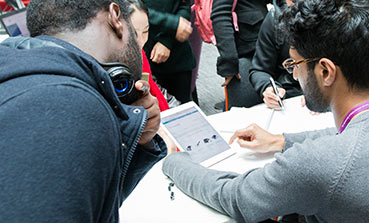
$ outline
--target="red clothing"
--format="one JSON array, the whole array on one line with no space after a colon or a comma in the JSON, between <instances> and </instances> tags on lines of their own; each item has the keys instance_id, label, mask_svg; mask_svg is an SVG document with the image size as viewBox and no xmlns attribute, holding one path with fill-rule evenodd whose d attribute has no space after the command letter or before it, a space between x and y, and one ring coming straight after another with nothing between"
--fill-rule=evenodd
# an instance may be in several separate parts
<instances>
[{"instance_id":1,"label":"red clothing","mask_svg":"<svg viewBox=\"0 0 369 223\"><path fill-rule=\"evenodd\" d=\"M143 66L142 72L144 72L149 73L149 77L150 93L155 97L156 97L159 103L160 112L161 111L163 111L169 109L169 106L161 91L155 82L153 81L150 66L148 60L144 51L145 50L142 50Z\"/></svg>"},{"instance_id":2,"label":"red clothing","mask_svg":"<svg viewBox=\"0 0 369 223\"><path fill-rule=\"evenodd\" d=\"M6 11L12 11L14 10L10 5L6 4L5 0L0 0L0 6L1 10ZM31 0L22 0L23 3L26 7L30 1Z\"/></svg>"}]
</instances>

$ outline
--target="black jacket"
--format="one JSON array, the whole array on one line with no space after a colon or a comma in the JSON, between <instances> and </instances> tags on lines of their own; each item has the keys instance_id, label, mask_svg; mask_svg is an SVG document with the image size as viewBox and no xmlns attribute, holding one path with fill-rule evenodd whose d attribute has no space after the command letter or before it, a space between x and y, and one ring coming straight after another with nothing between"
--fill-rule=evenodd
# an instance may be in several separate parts
<instances>
[{"instance_id":1,"label":"black jacket","mask_svg":"<svg viewBox=\"0 0 369 223\"><path fill-rule=\"evenodd\" d=\"M235 32L233 26L233 22L231 14L232 10L233 0L216 0L213 1L211 18L214 32L216 38L217 46L220 55L217 61L217 74L224 76L232 76L239 73L238 58L245 57L252 57L255 49L255 44L257 40L260 27L264 18L267 13L266 5L263 0L238 0L235 10L237 14L238 18L239 32Z\"/></svg>"},{"instance_id":2,"label":"black jacket","mask_svg":"<svg viewBox=\"0 0 369 223\"><path fill-rule=\"evenodd\" d=\"M187 40L183 43L176 40L175 38L180 17L183 17L190 21L191 10L190 12L190 1L174 0L143 0L149 9L149 24L150 22L149 36L148 40L144 47L145 52L149 60L151 69L153 73L162 73L169 74L187 71L191 71L196 65L196 61L191 48L189 41ZM159 64L151 61L150 56L153 48L157 42L159 42L166 46L171 52L167 61Z\"/></svg>"},{"instance_id":3,"label":"black jacket","mask_svg":"<svg viewBox=\"0 0 369 223\"><path fill-rule=\"evenodd\" d=\"M21 37L9 38L0 44L0 193L0 222L119 222L118 210L123 201L127 197L151 166L166 155L166 146L160 137L155 137L157 148L155 153L144 150L138 143L147 119L147 112L141 107L126 106L120 103L109 77L105 70L98 64L96 60L70 44L56 38L44 36L35 38L27 38Z\"/></svg>"},{"instance_id":4,"label":"black jacket","mask_svg":"<svg viewBox=\"0 0 369 223\"><path fill-rule=\"evenodd\" d=\"M289 44L284 41L282 36L277 32L276 21L282 10L286 7L285 0L280 0L278 1L274 1L274 8L267 15L261 27L256 45L256 50L253 59L249 77L251 83L262 99L263 97L263 93L268 86L270 86L269 78L272 76L278 86L284 88L286 91L286 98L296 96L302 94L300 86L298 82L294 80L292 75L290 74L283 68L282 63L285 59L289 58Z\"/></svg>"}]
</instances>

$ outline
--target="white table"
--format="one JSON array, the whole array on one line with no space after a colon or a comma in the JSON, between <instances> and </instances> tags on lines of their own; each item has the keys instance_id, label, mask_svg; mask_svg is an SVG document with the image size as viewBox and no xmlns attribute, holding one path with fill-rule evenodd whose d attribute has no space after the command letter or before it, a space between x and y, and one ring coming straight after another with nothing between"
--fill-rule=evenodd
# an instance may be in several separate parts
<instances>
[{"instance_id":1,"label":"white table","mask_svg":"<svg viewBox=\"0 0 369 223\"><path fill-rule=\"evenodd\" d=\"M0 37L0 42L1 42L7 38L10 37L6 34L1 34Z\"/></svg>"},{"instance_id":2,"label":"white table","mask_svg":"<svg viewBox=\"0 0 369 223\"><path fill-rule=\"evenodd\" d=\"M168 188L170 181L161 171L162 161L155 165L141 181L119 210L121 222L128 223L144 223L148 222L153 223L179 223L184 222L188 223L205 222L215 223L228 221L230 218L198 202L187 196L180 191L174 185L169 192ZM268 108L263 104L248 109L244 108L235 108L228 112L217 114L209 117L210 121L226 140L230 138L233 132L252 123L256 123L274 133L291 132L297 132L305 130L319 129L334 126L334 121L331 113L322 114L315 116L311 115L305 107L301 107L300 101L300 97L285 100L285 111L274 111ZM272 153L264 154L256 153L250 150L240 148L234 143L231 147L236 147L238 151L237 154L211 167L212 169L227 170L242 173L254 168L261 167L274 160ZM170 199L171 192L174 192L174 200Z\"/></svg>"}]
</instances>

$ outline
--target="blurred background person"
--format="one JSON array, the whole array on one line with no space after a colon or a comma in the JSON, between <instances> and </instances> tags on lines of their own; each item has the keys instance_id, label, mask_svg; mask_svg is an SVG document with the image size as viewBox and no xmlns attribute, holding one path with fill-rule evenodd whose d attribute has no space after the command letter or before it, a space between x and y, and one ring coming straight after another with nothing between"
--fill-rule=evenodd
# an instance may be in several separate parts
<instances>
[{"instance_id":1,"label":"blurred background person","mask_svg":"<svg viewBox=\"0 0 369 223\"><path fill-rule=\"evenodd\" d=\"M196 15L193 9L191 7L191 26L193 30L189 38L189 41L196 60L196 66L192 71L191 95L194 102L198 104L199 104L198 96L197 94L196 81L198 77L199 65L201 53L202 45L202 40L198 32L196 25L195 26ZM191 0L191 6L193 6L195 1Z\"/></svg>"},{"instance_id":2,"label":"blurred background person","mask_svg":"<svg viewBox=\"0 0 369 223\"><path fill-rule=\"evenodd\" d=\"M161 91L154 81L152 80L150 66L144 51L143 52L142 48L148 39L149 24L148 19L148 9L145 5L141 0L128 0L130 5L128 10L132 24L136 32L137 36L138 43L142 51L143 67L142 71L149 73L150 92L153 96L157 98L160 110L162 111L169 109L169 106ZM158 133L163 139L167 145L168 153L169 154L176 151L176 147L173 141L165 131L161 128L159 128Z\"/></svg>"},{"instance_id":3,"label":"blurred background person","mask_svg":"<svg viewBox=\"0 0 369 223\"><path fill-rule=\"evenodd\" d=\"M278 99L277 97L288 98L303 94L302 93L299 83L293 77L293 76L284 69L282 65L283 61L290 57L289 52L289 45L284 39L282 34L277 29L278 23L278 19L282 11L289 6L293 5L295 1L287 0L273 0L274 7L267 15L260 29L258 40L256 44L256 50L252 61L252 65L250 71L250 81L259 96L259 103L265 102L266 105L271 108L279 108ZM275 80L279 94L278 96L274 93L269 80L271 76Z\"/></svg>"},{"instance_id":4,"label":"blurred background person","mask_svg":"<svg viewBox=\"0 0 369 223\"><path fill-rule=\"evenodd\" d=\"M257 0L238 0L235 10L237 14L238 20L239 31L236 33L233 26L232 13L233 0L215 0L213 3L211 18L214 32L216 39L216 46L220 55L217 60L217 73L221 76L225 78L225 82L220 86L227 87L228 95L228 103L229 107L235 106L250 107L260 102L259 98L249 81L249 69L251 65L251 61L255 51L255 45L258 37L258 33L264 18L267 13L266 3L269 1ZM223 101L215 107L223 107Z\"/></svg>"},{"instance_id":5,"label":"blurred background person","mask_svg":"<svg viewBox=\"0 0 369 223\"><path fill-rule=\"evenodd\" d=\"M144 3L140 0L128 0L130 5L129 10L130 18L137 35L137 40L141 50L143 63L142 73L148 73L149 75L150 92L153 96L157 98L160 109L161 112L170 108L164 96L161 91L157 85L153 80L149 63L143 48L148 39L149 31L148 13L148 9Z\"/></svg>"},{"instance_id":6,"label":"blurred background person","mask_svg":"<svg viewBox=\"0 0 369 223\"><path fill-rule=\"evenodd\" d=\"M158 83L163 87L171 94L175 96L182 104L191 100L191 92L192 70L197 64L190 45L188 39L192 31L191 25L189 21L191 12L189 0L174 1L166 0L143 0L149 9L149 21L150 27L148 40L144 47L145 52L149 57L150 66L153 74L157 79Z\"/></svg>"}]
</instances>

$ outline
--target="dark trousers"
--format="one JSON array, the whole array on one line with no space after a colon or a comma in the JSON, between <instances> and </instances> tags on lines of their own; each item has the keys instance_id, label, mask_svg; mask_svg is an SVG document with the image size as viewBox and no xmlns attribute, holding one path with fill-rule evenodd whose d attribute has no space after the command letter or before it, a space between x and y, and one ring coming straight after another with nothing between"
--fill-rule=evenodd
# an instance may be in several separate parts
<instances>
[{"instance_id":1,"label":"dark trousers","mask_svg":"<svg viewBox=\"0 0 369 223\"><path fill-rule=\"evenodd\" d=\"M239 107L251 107L257 104L263 103L263 101L257 93L251 84L249 80L249 70L251 66L251 62L252 58L239 58L239 71L242 79L233 78L227 87L228 97L228 104L229 108L234 107L232 106Z\"/></svg>"},{"instance_id":2,"label":"dark trousers","mask_svg":"<svg viewBox=\"0 0 369 223\"><path fill-rule=\"evenodd\" d=\"M158 83L163 87L167 89L168 93L174 96L179 101L182 103L190 102L191 98L191 86L192 76L192 72L191 70L189 71L181 72L168 74L154 73L153 74L157 79Z\"/></svg>"}]
</instances>

